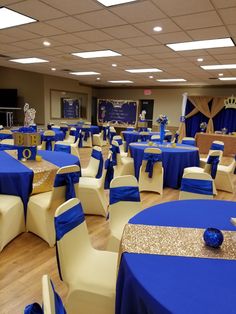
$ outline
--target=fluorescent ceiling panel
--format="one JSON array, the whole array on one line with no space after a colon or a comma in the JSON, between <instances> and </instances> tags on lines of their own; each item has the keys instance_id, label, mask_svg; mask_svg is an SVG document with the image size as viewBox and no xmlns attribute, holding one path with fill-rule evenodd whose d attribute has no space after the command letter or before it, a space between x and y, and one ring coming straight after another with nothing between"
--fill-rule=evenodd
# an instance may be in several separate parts
<instances>
[{"instance_id":1,"label":"fluorescent ceiling panel","mask_svg":"<svg viewBox=\"0 0 236 314\"><path fill-rule=\"evenodd\" d=\"M49 62L48 60L40 59L41 58L31 57L33 58L28 58L12 59L8 61L19 63L26 64L41 63Z\"/></svg>"},{"instance_id":2,"label":"fluorescent ceiling panel","mask_svg":"<svg viewBox=\"0 0 236 314\"><path fill-rule=\"evenodd\" d=\"M183 79L157 79L158 82L184 82L187 80Z\"/></svg>"},{"instance_id":3,"label":"fluorescent ceiling panel","mask_svg":"<svg viewBox=\"0 0 236 314\"><path fill-rule=\"evenodd\" d=\"M100 75L100 73L92 71L89 71L85 72L70 72L70 74L80 76L96 75Z\"/></svg>"},{"instance_id":4,"label":"fluorescent ceiling panel","mask_svg":"<svg viewBox=\"0 0 236 314\"><path fill-rule=\"evenodd\" d=\"M96 0L100 3L107 7L116 5L123 4L136 1L138 0Z\"/></svg>"},{"instance_id":5,"label":"fluorescent ceiling panel","mask_svg":"<svg viewBox=\"0 0 236 314\"><path fill-rule=\"evenodd\" d=\"M1 8L0 9L0 29L3 29L11 27L17 26L34 22L38 21L34 19L19 13L11 10L7 8L3 7Z\"/></svg>"},{"instance_id":6,"label":"fluorescent ceiling panel","mask_svg":"<svg viewBox=\"0 0 236 314\"><path fill-rule=\"evenodd\" d=\"M205 70L214 70L229 69L236 69L236 64L226 64L222 65L205 65L200 67L203 68Z\"/></svg>"},{"instance_id":7,"label":"fluorescent ceiling panel","mask_svg":"<svg viewBox=\"0 0 236 314\"><path fill-rule=\"evenodd\" d=\"M151 68L149 69L131 69L125 70L126 72L133 73L149 73L162 72L162 70L155 68Z\"/></svg>"},{"instance_id":8,"label":"fluorescent ceiling panel","mask_svg":"<svg viewBox=\"0 0 236 314\"><path fill-rule=\"evenodd\" d=\"M231 38L224 38L222 39L216 39L197 41L185 42L181 43L167 44L168 47L175 51L183 51L192 50L205 49L216 48L227 47L231 47L235 46L235 45Z\"/></svg>"},{"instance_id":9,"label":"fluorescent ceiling panel","mask_svg":"<svg viewBox=\"0 0 236 314\"><path fill-rule=\"evenodd\" d=\"M117 82L117 84L128 83L135 83L133 81L127 80L114 80L116 81L112 80L107 82L116 84Z\"/></svg>"},{"instance_id":10,"label":"fluorescent ceiling panel","mask_svg":"<svg viewBox=\"0 0 236 314\"><path fill-rule=\"evenodd\" d=\"M236 79L236 77L221 77L217 79L220 79L218 80L225 81L235 81Z\"/></svg>"},{"instance_id":11,"label":"fluorescent ceiling panel","mask_svg":"<svg viewBox=\"0 0 236 314\"><path fill-rule=\"evenodd\" d=\"M110 50L102 50L100 51L96 51L84 52L76 53L72 53L72 55L77 56L83 58L91 58L108 57L120 56L122 55L114 51Z\"/></svg>"}]
</instances>

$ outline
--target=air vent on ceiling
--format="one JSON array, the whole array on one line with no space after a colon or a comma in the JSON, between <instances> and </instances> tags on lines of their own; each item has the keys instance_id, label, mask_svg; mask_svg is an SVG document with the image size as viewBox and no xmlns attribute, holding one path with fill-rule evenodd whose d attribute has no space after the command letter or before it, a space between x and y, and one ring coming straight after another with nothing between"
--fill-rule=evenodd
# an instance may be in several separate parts
<instances>
[{"instance_id":1,"label":"air vent on ceiling","mask_svg":"<svg viewBox=\"0 0 236 314\"><path fill-rule=\"evenodd\" d=\"M4 58L9 59L12 57L2 54L0 54L0 58Z\"/></svg>"},{"instance_id":2,"label":"air vent on ceiling","mask_svg":"<svg viewBox=\"0 0 236 314\"><path fill-rule=\"evenodd\" d=\"M208 79L213 80L217 80L219 78L215 77L211 77Z\"/></svg>"},{"instance_id":3,"label":"air vent on ceiling","mask_svg":"<svg viewBox=\"0 0 236 314\"><path fill-rule=\"evenodd\" d=\"M68 72L72 72L72 70L68 69L63 69L60 71Z\"/></svg>"}]
</instances>

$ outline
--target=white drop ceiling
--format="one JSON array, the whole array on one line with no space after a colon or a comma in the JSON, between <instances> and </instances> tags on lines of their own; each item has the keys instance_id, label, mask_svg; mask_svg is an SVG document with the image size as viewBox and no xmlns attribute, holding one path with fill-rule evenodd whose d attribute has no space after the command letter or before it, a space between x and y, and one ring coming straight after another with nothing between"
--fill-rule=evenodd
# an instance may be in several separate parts
<instances>
[{"instance_id":1,"label":"white drop ceiling","mask_svg":"<svg viewBox=\"0 0 236 314\"><path fill-rule=\"evenodd\" d=\"M31 17L38 20L38 22L21 26L0 30L0 66L8 67L75 79L81 83L96 86L112 86L108 81L121 80L130 80L134 82L132 86L200 85L232 85L231 81L221 81L217 79L219 73L224 73L225 77L236 77L236 70L222 70L206 71L199 67L203 65L236 63L236 47L177 52L171 50L164 44L196 40L200 40L230 37L236 42L236 0L142 0L112 7L105 7L95 0L0 0L0 5ZM84 59L71 55L72 52L111 49L123 55L118 57L91 59ZM45 59L50 63L21 65L10 62L8 59L23 58L34 57ZM149 73L132 74L124 70L134 68L152 68L152 67L160 69L164 72L153 73L153 79L149 78ZM75 77L68 72L93 71L101 73L100 80L96 80L96 76ZM188 81L182 83L160 83L156 79L182 78ZM153 32L153 26L160 26L164 29L160 32ZM51 43L50 47L43 47L44 39ZM203 58L204 62L198 62L196 58ZM117 67L112 67L113 63L117 63ZM52 72L50 68L58 69Z\"/></svg>"}]
</instances>

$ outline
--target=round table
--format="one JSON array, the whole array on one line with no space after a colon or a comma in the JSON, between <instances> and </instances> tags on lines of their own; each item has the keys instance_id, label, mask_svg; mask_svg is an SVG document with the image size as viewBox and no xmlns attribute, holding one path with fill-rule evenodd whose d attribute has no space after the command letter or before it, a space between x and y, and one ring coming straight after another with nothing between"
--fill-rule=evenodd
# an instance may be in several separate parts
<instances>
[{"instance_id":1,"label":"round table","mask_svg":"<svg viewBox=\"0 0 236 314\"><path fill-rule=\"evenodd\" d=\"M179 188L181 184L182 175L183 175L184 168L188 167L199 166L199 153L198 148L191 146L187 145L179 144L175 147L173 147L169 144L150 146L145 142L138 143L131 143L129 147L130 153L134 159L135 175L138 180L139 176L139 170L142 163L145 148L155 147L159 147L162 151L162 162L164 170L164 185L173 188Z\"/></svg>"},{"instance_id":2,"label":"round table","mask_svg":"<svg viewBox=\"0 0 236 314\"><path fill-rule=\"evenodd\" d=\"M127 151L130 143L138 142L138 141L140 138L140 132L136 131L123 131L121 132L123 135L124 139L126 142L126 149ZM160 132L149 132L149 139L151 139L151 136L154 135L160 135Z\"/></svg>"},{"instance_id":3,"label":"round table","mask_svg":"<svg viewBox=\"0 0 236 314\"><path fill-rule=\"evenodd\" d=\"M210 314L235 313L236 277L236 260L209 258L201 258L181 256L123 253L121 260L117 282L116 303L116 314L164 314L168 313L181 314L191 313L192 314ZM235 231L236 229L230 222L230 217L236 217L236 207L235 202L226 201L204 200L186 200L165 203L154 206L141 212L130 220L131 224L195 228L203 228L214 227L223 230L228 230Z\"/></svg>"},{"instance_id":4,"label":"round table","mask_svg":"<svg viewBox=\"0 0 236 314\"><path fill-rule=\"evenodd\" d=\"M24 204L25 210L27 206L28 199L32 191L32 187L33 179L34 174L32 170L25 165L25 164L14 158L4 151L0 151L0 194L6 194L20 196ZM43 159L59 167L71 165L73 164L80 165L79 159L76 156L61 152L44 151L38 151L38 155L42 155Z\"/></svg>"}]
</instances>

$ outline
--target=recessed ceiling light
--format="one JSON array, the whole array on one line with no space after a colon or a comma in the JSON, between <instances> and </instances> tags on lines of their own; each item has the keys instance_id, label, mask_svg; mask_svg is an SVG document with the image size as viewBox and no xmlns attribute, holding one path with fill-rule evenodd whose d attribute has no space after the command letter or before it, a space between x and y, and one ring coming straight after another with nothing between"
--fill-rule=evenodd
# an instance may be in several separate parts
<instances>
[{"instance_id":1,"label":"recessed ceiling light","mask_svg":"<svg viewBox=\"0 0 236 314\"><path fill-rule=\"evenodd\" d=\"M48 41L44 41L43 44L45 46L50 46L52 44Z\"/></svg>"},{"instance_id":2,"label":"recessed ceiling light","mask_svg":"<svg viewBox=\"0 0 236 314\"><path fill-rule=\"evenodd\" d=\"M158 32L162 31L162 27L158 26L157 26L153 28L153 31Z\"/></svg>"},{"instance_id":3,"label":"recessed ceiling light","mask_svg":"<svg viewBox=\"0 0 236 314\"><path fill-rule=\"evenodd\" d=\"M97 77L96 80L100 80L100 77Z\"/></svg>"},{"instance_id":4,"label":"recessed ceiling light","mask_svg":"<svg viewBox=\"0 0 236 314\"><path fill-rule=\"evenodd\" d=\"M12 59L8 61L19 63L25 64L40 63L48 62L50 61L34 57L30 57L32 58L26 58Z\"/></svg>"},{"instance_id":5,"label":"recessed ceiling light","mask_svg":"<svg viewBox=\"0 0 236 314\"><path fill-rule=\"evenodd\" d=\"M114 51L110 50L103 50L101 51L94 51L86 52L76 53L72 53L72 55L77 56L83 58L91 58L108 57L120 56L122 55Z\"/></svg>"},{"instance_id":6,"label":"recessed ceiling light","mask_svg":"<svg viewBox=\"0 0 236 314\"><path fill-rule=\"evenodd\" d=\"M149 69L131 69L125 70L126 72L133 73L149 73L162 72L162 70L155 68L151 68Z\"/></svg>"},{"instance_id":7,"label":"recessed ceiling light","mask_svg":"<svg viewBox=\"0 0 236 314\"><path fill-rule=\"evenodd\" d=\"M232 81L230 80L235 81L236 79L236 77L221 77L217 79L220 79L218 80L227 81Z\"/></svg>"},{"instance_id":8,"label":"recessed ceiling light","mask_svg":"<svg viewBox=\"0 0 236 314\"><path fill-rule=\"evenodd\" d=\"M184 82L187 80L183 79L157 79L157 81L162 82Z\"/></svg>"},{"instance_id":9,"label":"recessed ceiling light","mask_svg":"<svg viewBox=\"0 0 236 314\"><path fill-rule=\"evenodd\" d=\"M117 84L128 83L135 83L133 81L127 80L111 80L113 81L109 81L107 82L116 84L117 82Z\"/></svg>"},{"instance_id":10,"label":"recessed ceiling light","mask_svg":"<svg viewBox=\"0 0 236 314\"><path fill-rule=\"evenodd\" d=\"M52 67L51 69L52 71L56 71L56 68Z\"/></svg>"},{"instance_id":11,"label":"recessed ceiling light","mask_svg":"<svg viewBox=\"0 0 236 314\"><path fill-rule=\"evenodd\" d=\"M96 75L100 75L100 73L91 71L86 71L88 72L70 72L70 74L80 76Z\"/></svg>"},{"instance_id":12,"label":"recessed ceiling light","mask_svg":"<svg viewBox=\"0 0 236 314\"><path fill-rule=\"evenodd\" d=\"M201 66L201 68L203 68L205 70L212 70L227 69L236 69L236 64L226 64L222 65L209 65Z\"/></svg>"},{"instance_id":13,"label":"recessed ceiling light","mask_svg":"<svg viewBox=\"0 0 236 314\"><path fill-rule=\"evenodd\" d=\"M197 61L199 62L203 62L204 59L202 58L198 58Z\"/></svg>"},{"instance_id":14,"label":"recessed ceiling light","mask_svg":"<svg viewBox=\"0 0 236 314\"><path fill-rule=\"evenodd\" d=\"M150 79L153 79L153 76L149 76Z\"/></svg>"},{"instance_id":15,"label":"recessed ceiling light","mask_svg":"<svg viewBox=\"0 0 236 314\"><path fill-rule=\"evenodd\" d=\"M167 44L168 47L175 51L183 51L192 50L205 49L216 48L227 47L231 47L235 46L235 45L231 38L224 38L222 39L216 39L197 41L185 42L181 43Z\"/></svg>"},{"instance_id":16,"label":"recessed ceiling light","mask_svg":"<svg viewBox=\"0 0 236 314\"><path fill-rule=\"evenodd\" d=\"M3 29L16 26L30 23L35 22L37 22L38 21L34 19L19 13L4 7L0 8L0 29Z\"/></svg>"},{"instance_id":17,"label":"recessed ceiling light","mask_svg":"<svg viewBox=\"0 0 236 314\"><path fill-rule=\"evenodd\" d=\"M138 0L96 0L105 6L112 6L116 5L123 4L136 1Z\"/></svg>"},{"instance_id":18,"label":"recessed ceiling light","mask_svg":"<svg viewBox=\"0 0 236 314\"><path fill-rule=\"evenodd\" d=\"M224 74L223 73L219 73L218 76L223 76Z\"/></svg>"},{"instance_id":19,"label":"recessed ceiling light","mask_svg":"<svg viewBox=\"0 0 236 314\"><path fill-rule=\"evenodd\" d=\"M117 64L112 64L112 67L117 67Z\"/></svg>"}]
</instances>

